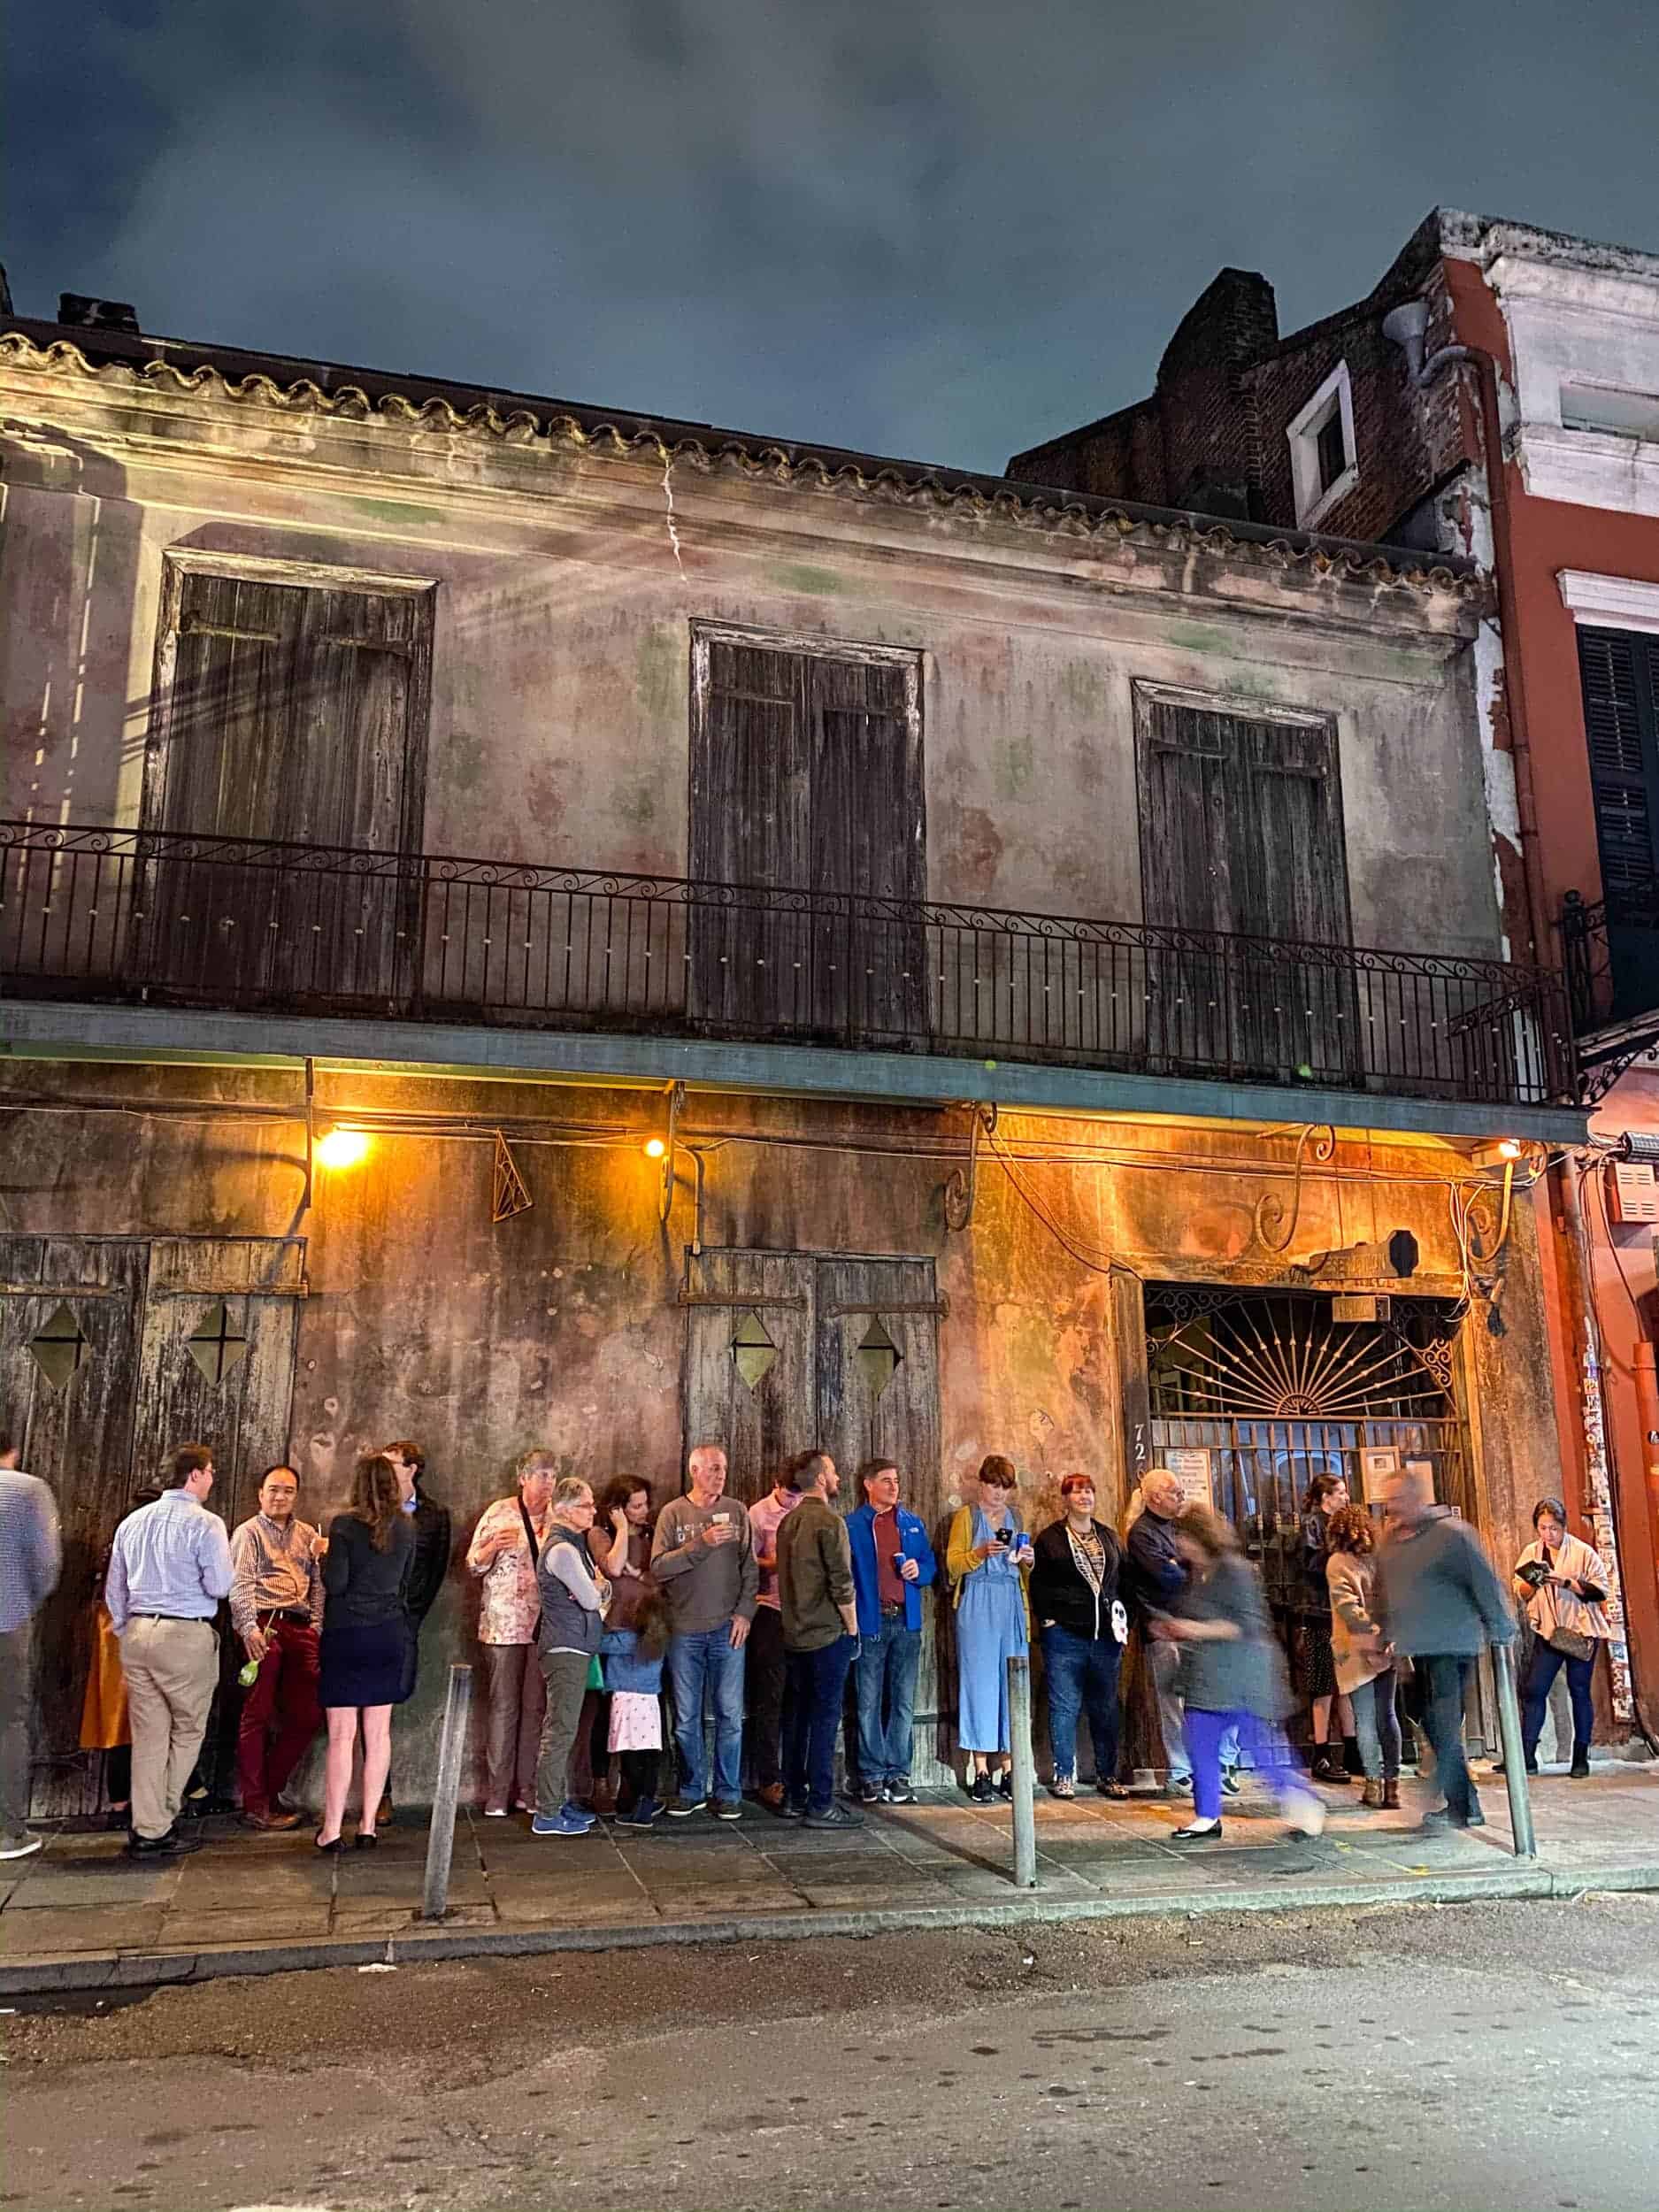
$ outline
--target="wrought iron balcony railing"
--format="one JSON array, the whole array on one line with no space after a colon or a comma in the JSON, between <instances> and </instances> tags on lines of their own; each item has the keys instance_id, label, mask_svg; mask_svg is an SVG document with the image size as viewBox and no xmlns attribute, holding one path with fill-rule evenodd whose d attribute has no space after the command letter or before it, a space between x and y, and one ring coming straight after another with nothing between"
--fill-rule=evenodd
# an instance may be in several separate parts
<instances>
[{"instance_id":1,"label":"wrought iron balcony railing","mask_svg":"<svg viewBox=\"0 0 1659 2212\"><path fill-rule=\"evenodd\" d=\"M440 856L0 822L0 988L5 995L796 1042L1367 1090L1523 1106L1572 1095L1573 1055L1561 978L1494 960L1281 941L1148 925Z\"/></svg>"},{"instance_id":2,"label":"wrought iron balcony railing","mask_svg":"<svg viewBox=\"0 0 1659 2212\"><path fill-rule=\"evenodd\" d=\"M1592 902L1570 891L1563 902L1560 920L1564 974L1575 1036L1583 1037L1616 1025L1622 1025L1659 1010L1659 898L1624 893Z\"/></svg>"}]
</instances>

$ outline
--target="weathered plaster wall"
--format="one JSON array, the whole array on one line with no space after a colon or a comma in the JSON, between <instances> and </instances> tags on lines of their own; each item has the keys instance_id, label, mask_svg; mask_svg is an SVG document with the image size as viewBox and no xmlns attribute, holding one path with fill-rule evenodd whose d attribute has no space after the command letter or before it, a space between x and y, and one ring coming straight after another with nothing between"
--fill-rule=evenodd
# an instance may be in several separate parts
<instances>
[{"instance_id":1,"label":"weathered plaster wall","mask_svg":"<svg viewBox=\"0 0 1659 2212\"><path fill-rule=\"evenodd\" d=\"M416 1434L429 1450L431 1490L453 1509L458 1546L526 1444L546 1441L598 1481L618 1471L642 1475L663 1499L679 1486L685 1317L674 1300L694 1224L687 1180L664 1234L639 1137L661 1114L655 1098L591 1088L426 1082L325 1074L324 1113L353 1107L506 1121L535 1205L498 1227L489 1222L490 1143L451 1135L380 1134L362 1167L321 1177L312 1212L302 1223L299 1125L73 1111L8 1116L2 1167L12 1231L78 1234L307 1234L310 1294L301 1311L291 1434L308 1512L322 1518L341 1505L357 1454L396 1434ZM683 1127L708 1148L703 1240L710 1246L933 1256L950 1312L941 1329L941 1501L950 1503L986 1450L1010 1452L1039 1506L1069 1467L1093 1470L1115 1504L1126 1486L1107 1276L1064 1251L985 1153L971 1230L945 1229L941 1188L964 1139L961 1116L691 1095ZM1152 1279L1256 1282L1286 1278L1250 1241L1255 1207L1263 1194L1287 1195L1292 1141L1243 1130L1005 1118L1002 1141L1052 1156L1023 1169L1080 1249L1115 1257ZM1474 1340L1482 1482L1498 1550L1517 1542L1533 1494L1555 1479L1554 1417L1530 1225L1517 1225L1503 1306L1509 1334ZM1444 1293L1455 1280L1444 1178L1456 1163L1443 1147L1342 1140L1339 1181L1307 1179L1293 1257L1410 1227L1423 1247L1418 1288ZM275 1072L11 1067L0 1095L157 1106L296 1102L296 1079ZM465 1649L472 1596L455 1571L426 1634L422 1690L400 1729L399 1773L412 1793L431 1778L445 1656ZM611 1148L533 1142L537 1121L611 1135ZM770 1471L737 1469L738 1486L754 1495Z\"/></svg>"},{"instance_id":2,"label":"weathered plaster wall","mask_svg":"<svg viewBox=\"0 0 1659 2212\"><path fill-rule=\"evenodd\" d=\"M70 371L24 371L0 364L0 392L27 428L0 442L6 494L0 580L9 806L36 819L136 820L165 557L171 547L425 579L437 585L426 818L427 849L674 873L687 864L689 624L701 617L815 637L910 647L923 654L930 891L938 897L1133 919L1141 910L1132 685L1137 678L1176 684L1267 710L1280 704L1333 714L1339 728L1356 936L1360 942L1474 953L1498 946L1469 668L1476 611L1455 592L1176 540L1081 537L872 495L731 478L675 462L672 537L660 464L535 451L480 433L308 418L290 421L201 395L126 401Z\"/></svg>"}]
</instances>

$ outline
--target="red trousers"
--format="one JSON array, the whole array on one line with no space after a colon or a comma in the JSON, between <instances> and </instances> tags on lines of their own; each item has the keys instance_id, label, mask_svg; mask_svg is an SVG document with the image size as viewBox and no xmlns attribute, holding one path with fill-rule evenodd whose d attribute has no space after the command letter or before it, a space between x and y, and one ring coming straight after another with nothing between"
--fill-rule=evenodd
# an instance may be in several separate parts
<instances>
[{"instance_id":1,"label":"red trousers","mask_svg":"<svg viewBox=\"0 0 1659 2212\"><path fill-rule=\"evenodd\" d=\"M269 1813L323 1723L319 1696L319 1636L309 1624L278 1619L267 1629L268 1645L256 1680L244 1697L238 1734L238 1771L242 1808L245 1812Z\"/></svg>"}]
</instances>

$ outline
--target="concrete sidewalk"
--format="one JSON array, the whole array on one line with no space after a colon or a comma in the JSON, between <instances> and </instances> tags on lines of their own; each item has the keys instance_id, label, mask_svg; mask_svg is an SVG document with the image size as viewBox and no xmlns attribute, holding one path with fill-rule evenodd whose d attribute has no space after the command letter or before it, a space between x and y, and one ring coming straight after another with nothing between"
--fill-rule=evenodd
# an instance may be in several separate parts
<instances>
[{"instance_id":1,"label":"concrete sidewalk","mask_svg":"<svg viewBox=\"0 0 1659 2212\"><path fill-rule=\"evenodd\" d=\"M1013 1888L1009 1809L974 1807L960 1793L871 1814L860 1831L810 1833L749 1805L741 1824L664 1821L646 1835L601 1824L582 1839L534 1839L526 1822L464 1816L457 1836L449 1913L441 1925L419 1921L426 1836L413 1823L386 1832L377 1850L322 1858L307 1832L265 1837L210 1820L204 1849L172 1863L132 1864L118 1835L57 1835L39 1855L0 1867L0 1994L98 1988L319 1966L407 1963L424 1958L1090 1917L1571 1894L1591 1889L1659 1889L1659 1767L1609 1763L1578 1784L1548 1773L1532 1789L1540 1857L1530 1863L1512 1856L1502 1778L1482 1781L1488 1827L1463 1834L1421 1835L1415 1813L1361 1814L1353 1790L1324 1790L1332 1822L1317 1843L1287 1841L1269 1802L1250 1793L1226 1805L1225 1840L1194 1853L1168 1842L1187 1806L1156 1800L1058 1801L1039 1793L1039 1891Z\"/></svg>"}]
</instances>

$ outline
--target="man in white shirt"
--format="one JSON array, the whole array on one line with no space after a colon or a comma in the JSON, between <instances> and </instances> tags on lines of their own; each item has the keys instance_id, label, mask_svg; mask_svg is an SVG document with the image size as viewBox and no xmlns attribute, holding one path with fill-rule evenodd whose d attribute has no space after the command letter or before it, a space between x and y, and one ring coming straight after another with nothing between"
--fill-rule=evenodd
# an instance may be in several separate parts
<instances>
[{"instance_id":1,"label":"man in white shirt","mask_svg":"<svg viewBox=\"0 0 1659 2212\"><path fill-rule=\"evenodd\" d=\"M204 1509L214 1479L213 1454L204 1446L189 1442L173 1452L164 1474L162 1497L129 1516L117 1529L105 1587L105 1602L121 1646L132 1730L132 1828L127 1854L136 1858L172 1855L199 1847L200 1839L182 1837L175 1823L201 1744L218 1676L218 1645L213 1620L234 1580L228 1539L222 1520Z\"/></svg>"}]
</instances>

